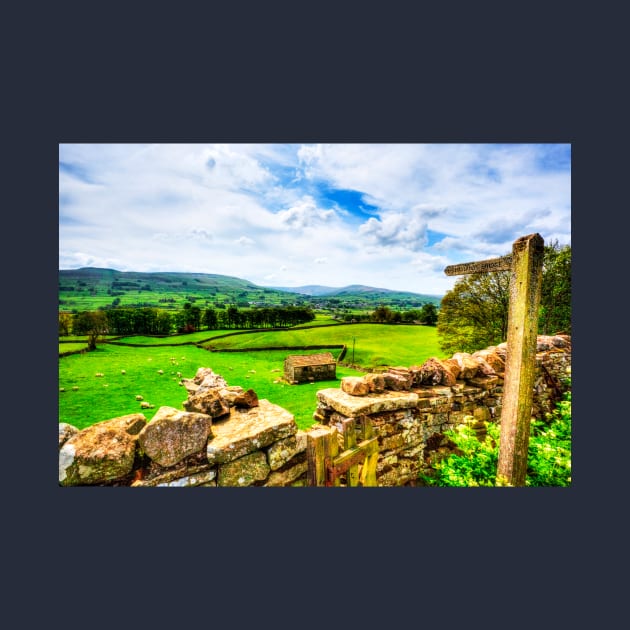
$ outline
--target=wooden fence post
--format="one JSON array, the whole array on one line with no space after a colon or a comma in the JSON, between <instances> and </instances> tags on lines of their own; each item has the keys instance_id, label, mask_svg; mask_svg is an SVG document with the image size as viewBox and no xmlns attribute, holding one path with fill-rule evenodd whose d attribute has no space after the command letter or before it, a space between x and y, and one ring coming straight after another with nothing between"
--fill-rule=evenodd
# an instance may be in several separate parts
<instances>
[{"instance_id":1,"label":"wooden fence post","mask_svg":"<svg viewBox=\"0 0 630 630\"><path fill-rule=\"evenodd\" d=\"M536 363L538 312L540 300L544 243L540 234L534 234L517 239L513 244L508 321L507 355L504 384L498 465L497 470L497 485L524 486L526 482L528 447Z\"/></svg>"}]
</instances>

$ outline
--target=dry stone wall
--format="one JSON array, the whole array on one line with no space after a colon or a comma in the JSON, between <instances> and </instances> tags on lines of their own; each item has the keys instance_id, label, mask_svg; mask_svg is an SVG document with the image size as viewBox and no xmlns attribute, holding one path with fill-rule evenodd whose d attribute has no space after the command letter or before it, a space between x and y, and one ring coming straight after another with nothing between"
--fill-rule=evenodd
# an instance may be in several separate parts
<instances>
[{"instance_id":1,"label":"dry stone wall","mask_svg":"<svg viewBox=\"0 0 630 630\"><path fill-rule=\"evenodd\" d=\"M390 368L386 373L343 378L340 387L317 391L318 403L315 416L321 426L337 432L340 445L344 421L353 418L358 426L366 417L370 421L379 444L379 454L376 471L377 485L383 486L420 485L419 474L429 474L435 461L449 453L453 445L445 435L446 431L464 423L470 423L481 437L486 429L485 421L500 422L506 352L506 343L470 354L458 353L448 360L430 359L420 366ZM567 335L538 336L537 365L532 412L533 417L545 419L547 413L552 412L568 386L567 380L571 370L571 340Z\"/></svg>"},{"instance_id":2,"label":"dry stone wall","mask_svg":"<svg viewBox=\"0 0 630 630\"><path fill-rule=\"evenodd\" d=\"M504 344L471 354L459 353L444 362L433 357L420 366L390 368L384 373L341 379L340 387L318 390L314 419L318 422L308 431L299 430L291 412L239 386L231 386L210 368L199 368L194 378L182 380L189 395L181 410L162 406L149 423L142 412L109 419L82 430L65 423L59 423L59 485L64 486L196 487L305 486L307 481L307 434L313 430L336 430L348 417L360 421L368 417L378 439L377 483L381 486L417 485L419 473L430 471L432 463L449 451L449 442L443 433L463 422L471 422L482 433L485 420L500 421L506 348ZM543 419L565 392L571 367L571 340L566 335L538 336L537 372L532 415Z\"/></svg>"}]
</instances>

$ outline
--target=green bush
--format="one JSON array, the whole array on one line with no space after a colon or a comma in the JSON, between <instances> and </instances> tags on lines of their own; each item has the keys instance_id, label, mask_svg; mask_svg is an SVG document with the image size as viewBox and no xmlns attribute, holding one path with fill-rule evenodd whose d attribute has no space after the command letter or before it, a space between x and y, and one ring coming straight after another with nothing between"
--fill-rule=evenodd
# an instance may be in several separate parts
<instances>
[{"instance_id":1,"label":"green bush","mask_svg":"<svg viewBox=\"0 0 630 630\"><path fill-rule=\"evenodd\" d=\"M426 485L446 487L462 487L495 486L500 428L496 423L486 422L486 433L483 439L479 439L475 430L468 422L444 434L455 444L454 453L433 465L434 475L421 474L421 478ZM569 486L571 482L571 392L569 388L552 414L547 414L547 421L535 420L531 422L526 486Z\"/></svg>"}]
</instances>

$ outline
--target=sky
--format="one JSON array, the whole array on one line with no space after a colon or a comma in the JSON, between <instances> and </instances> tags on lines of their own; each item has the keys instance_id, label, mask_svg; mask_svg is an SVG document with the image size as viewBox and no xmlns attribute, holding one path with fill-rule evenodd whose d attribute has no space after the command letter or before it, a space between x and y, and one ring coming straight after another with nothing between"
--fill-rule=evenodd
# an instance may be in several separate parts
<instances>
[{"instance_id":1,"label":"sky","mask_svg":"<svg viewBox=\"0 0 630 630\"><path fill-rule=\"evenodd\" d=\"M341 287L354 284L442 296L453 287L457 277L444 275L445 266L507 255L517 238L537 232L548 242L571 245L571 144L418 144L355 143L311 144L236 143L232 144L59 144L59 269L95 267L142 272L164 271L219 274L238 277L264 287L296 287L306 285Z\"/></svg>"}]
</instances>

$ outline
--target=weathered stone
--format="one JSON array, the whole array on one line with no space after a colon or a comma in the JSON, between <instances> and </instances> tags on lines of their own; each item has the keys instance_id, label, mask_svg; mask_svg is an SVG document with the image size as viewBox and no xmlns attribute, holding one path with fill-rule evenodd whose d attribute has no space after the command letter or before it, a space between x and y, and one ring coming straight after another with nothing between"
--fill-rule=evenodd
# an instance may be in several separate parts
<instances>
[{"instance_id":1,"label":"weathered stone","mask_svg":"<svg viewBox=\"0 0 630 630\"><path fill-rule=\"evenodd\" d=\"M196 393L189 395L188 399L183 402L183 407L190 412L197 412L211 416L213 418L218 418L227 415L230 410L229 404L222 398L217 389L203 389L200 387Z\"/></svg>"},{"instance_id":2,"label":"weathered stone","mask_svg":"<svg viewBox=\"0 0 630 630\"><path fill-rule=\"evenodd\" d=\"M411 385L411 375L404 375L388 371L381 374L385 383L385 389L396 391L405 391L410 389Z\"/></svg>"},{"instance_id":3,"label":"weathered stone","mask_svg":"<svg viewBox=\"0 0 630 630\"><path fill-rule=\"evenodd\" d=\"M571 349L571 337L564 334L552 335L552 341L553 345L557 348L562 348Z\"/></svg>"},{"instance_id":4,"label":"weathered stone","mask_svg":"<svg viewBox=\"0 0 630 630\"><path fill-rule=\"evenodd\" d=\"M472 378L476 375L479 370L479 366L469 353L455 353L452 358L456 360L460 368L459 378L465 380Z\"/></svg>"},{"instance_id":5,"label":"weathered stone","mask_svg":"<svg viewBox=\"0 0 630 630\"><path fill-rule=\"evenodd\" d=\"M240 411L235 408L231 409L229 418L213 424L213 438L207 443L207 457L210 464L229 462L295 434L298 429L294 417L291 413L279 406L271 403L265 399L260 399L259 406L248 410Z\"/></svg>"},{"instance_id":6,"label":"weathered stone","mask_svg":"<svg viewBox=\"0 0 630 630\"><path fill-rule=\"evenodd\" d=\"M451 386L456 384L456 377L448 366L445 365L442 361L435 357L431 357L422 364L419 381L423 384L428 385L442 385Z\"/></svg>"},{"instance_id":7,"label":"weathered stone","mask_svg":"<svg viewBox=\"0 0 630 630\"><path fill-rule=\"evenodd\" d=\"M142 430L139 435L140 447L147 456L161 466L172 466L190 455L201 451L206 445L208 438L212 436L211 426L213 421L208 414L189 412L183 412L171 407L164 406L159 408L153 419Z\"/></svg>"},{"instance_id":8,"label":"weathered stone","mask_svg":"<svg viewBox=\"0 0 630 630\"><path fill-rule=\"evenodd\" d=\"M192 394L196 393L199 388L199 384L195 383L193 379L181 379L180 384L184 386L187 391L189 395Z\"/></svg>"},{"instance_id":9,"label":"weathered stone","mask_svg":"<svg viewBox=\"0 0 630 630\"><path fill-rule=\"evenodd\" d=\"M195 382L199 382L199 389L221 389L228 386L226 380L220 375L213 372L211 368L199 368L195 377Z\"/></svg>"},{"instance_id":10,"label":"weathered stone","mask_svg":"<svg viewBox=\"0 0 630 630\"><path fill-rule=\"evenodd\" d=\"M266 487L296 485L295 481L301 477L306 475L308 467L308 463L304 461L284 470L271 472L264 486Z\"/></svg>"},{"instance_id":11,"label":"weathered stone","mask_svg":"<svg viewBox=\"0 0 630 630\"><path fill-rule=\"evenodd\" d=\"M368 386L369 392L378 393L385 391L385 382L382 374L376 373L367 373L363 378Z\"/></svg>"},{"instance_id":12,"label":"weathered stone","mask_svg":"<svg viewBox=\"0 0 630 630\"><path fill-rule=\"evenodd\" d=\"M447 369L451 372L455 379L459 378L459 376L461 369L457 361L451 358L442 361L442 363L445 367Z\"/></svg>"},{"instance_id":13,"label":"weathered stone","mask_svg":"<svg viewBox=\"0 0 630 630\"><path fill-rule=\"evenodd\" d=\"M409 392L384 392L380 394L369 394L363 397L355 397L335 388L330 388L317 391L317 399L322 403L331 407L345 417L356 417L361 415L415 407L418 402L418 394Z\"/></svg>"},{"instance_id":14,"label":"weathered stone","mask_svg":"<svg viewBox=\"0 0 630 630\"><path fill-rule=\"evenodd\" d=\"M201 473L183 477L170 481L156 484L156 487L191 487L204 486L208 487L216 485L216 481L214 484L210 483L216 479L217 473L216 469L212 469Z\"/></svg>"},{"instance_id":15,"label":"weathered stone","mask_svg":"<svg viewBox=\"0 0 630 630\"><path fill-rule=\"evenodd\" d=\"M503 374L505 371L505 361L495 349L486 349L473 353L473 358L481 357L493 370L495 374Z\"/></svg>"},{"instance_id":16,"label":"weathered stone","mask_svg":"<svg viewBox=\"0 0 630 630\"><path fill-rule=\"evenodd\" d=\"M71 424L61 422L59 425L59 448L69 439L80 431Z\"/></svg>"},{"instance_id":17,"label":"weathered stone","mask_svg":"<svg viewBox=\"0 0 630 630\"><path fill-rule=\"evenodd\" d=\"M408 390L412 388L413 382L413 376L409 368L401 366L394 366L396 367L391 367L385 372L387 373L401 377L403 380L401 390Z\"/></svg>"},{"instance_id":18,"label":"weathered stone","mask_svg":"<svg viewBox=\"0 0 630 630\"><path fill-rule=\"evenodd\" d=\"M239 386L230 386L218 390L220 395L229 406L234 406L234 402L239 395L245 391L243 387Z\"/></svg>"},{"instance_id":19,"label":"weathered stone","mask_svg":"<svg viewBox=\"0 0 630 630\"><path fill-rule=\"evenodd\" d=\"M137 435L146 423L146 419L143 414L130 414L128 415L97 423L80 431L68 439L59 450L59 484L65 486L102 484L114 480L122 479L131 473L134 463L138 439Z\"/></svg>"},{"instance_id":20,"label":"weathered stone","mask_svg":"<svg viewBox=\"0 0 630 630\"><path fill-rule=\"evenodd\" d=\"M261 481L266 479L270 472L270 468L264 453L261 450L239 458L231 462L220 465L218 469L218 486L223 487L241 487L248 486L257 481Z\"/></svg>"},{"instance_id":21,"label":"weathered stone","mask_svg":"<svg viewBox=\"0 0 630 630\"><path fill-rule=\"evenodd\" d=\"M274 471L282 467L297 454L305 451L307 442L306 433L303 431L298 431L296 434L285 439L277 441L270 446L267 451L267 457L271 470Z\"/></svg>"},{"instance_id":22,"label":"weathered stone","mask_svg":"<svg viewBox=\"0 0 630 630\"><path fill-rule=\"evenodd\" d=\"M241 408L251 408L259 406L259 400L257 395L253 389L248 389L248 390L237 395L234 401L234 406Z\"/></svg>"},{"instance_id":23,"label":"weathered stone","mask_svg":"<svg viewBox=\"0 0 630 630\"><path fill-rule=\"evenodd\" d=\"M473 354L473 358L477 361L479 370L477 375L490 376L496 375L496 373L492 366L483 358L479 356L474 356Z\"/></svg>"},{"instance_id":24,"label":"weathered stone","mask_svg":"<svg viewBox=\"0 0 630 630\"><path fill-rule=\"evenodd\" d=\"M363 377L356 377L350 376L341 378L341 389L348 394L354 396L364 396L368 394L370 390L368 384Z\"/></svg>"},{"instance_id":25,"label":"weathered stone","mask_svg":"<svg viewBox=\"0 0 630 630\"><path fill-rule=\"evenodd\" d=\"M488 390L494 387L498 383L504 381L497 376L481 376L469 379L469 383L482 389L483 390Z\"/></svg>"}]
</instances>

